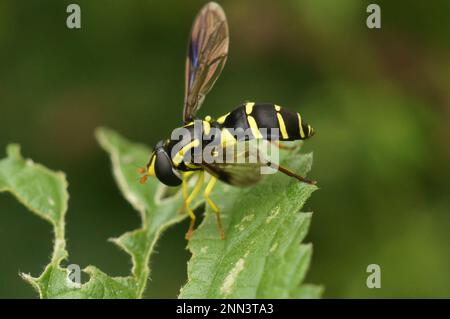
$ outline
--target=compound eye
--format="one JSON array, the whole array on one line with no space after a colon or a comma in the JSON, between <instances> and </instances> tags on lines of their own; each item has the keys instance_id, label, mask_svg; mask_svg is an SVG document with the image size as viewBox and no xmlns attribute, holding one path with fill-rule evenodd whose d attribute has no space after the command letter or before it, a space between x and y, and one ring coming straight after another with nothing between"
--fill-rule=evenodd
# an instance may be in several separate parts
<instances>
[{"instance_id":1,"label":"compound eye","mask_svg":"<svg viewBox=\"0 0 450 319\"><path fill-rule=\"evenodd\" d=\"M178 186L183 182L179 176L172 166L172 162L169 156L163 149L159 149L156 153L155 166L155 174L158 179L163 183L168 186Z\"/></svg>"}]
</instances>

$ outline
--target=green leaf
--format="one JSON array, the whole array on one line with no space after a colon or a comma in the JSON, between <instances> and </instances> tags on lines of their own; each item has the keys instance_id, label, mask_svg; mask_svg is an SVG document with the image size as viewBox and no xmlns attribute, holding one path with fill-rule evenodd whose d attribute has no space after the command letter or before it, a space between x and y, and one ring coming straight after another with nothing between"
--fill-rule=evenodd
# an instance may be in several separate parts
<instances>
[{"instance_id":1,"label":"green leaf","mask_svg":"<svg viewBox=\"0 0 450 319\"><path fill-rule=\"evenodd\" d=\"M55 235L54 247L51 260L41 275L36 278L28 274L21 274L38 292L41 298L138 298L142 296L150 273L148 262L155 243L160 233L170 225L186 217L177 213L182 204L180 194L164 199L158 199L164 190L155 179L151 180L144 186L138 183L136 167L145 164L151 152L147 147L130 142L110 130L101 129L96 132L98 140L104 149L110 154L115 178L124 196L141 215L142 227L111 240L131 256L133 265L130 275L122 277L111 277L94 266L88 266L84 270L89 276L89 280L83 284L75 284L68 277L68 269L61 266L61 262L68 258L64 230L64 220L68 201L67 182L63 173L51 171L43 166L21 157L19 145L10 145L7 149L7 158L0 161L0 191L11 193L31 211L52 224Z\"/></svg>"},{"instance_id":2,"label":"green leaf","mask_svg":"<svg viewBox=\"0 0 450 319\"><path fill-rule=\"evenodd\" d=\"M301 243L307 233L312 213L300 213L299 209L316 188L279 174L266 177L262 183L252 188L242 189L219 183L211 197L221 208L226 237L224 241L220 240L213 212L209 212L187 245L193 254L188 264L188 281L181 291L181 298L319 298L322 292L322 287L302 284L310 262L312 251L311 245ZM68 203L67 183L63 173L54 172L30 160L23 159L18 145L8 145L7 158L0 161L0 191L10 192L31 211L51 223L56 234L51 261L40 276L36 278L28 274L22 274L23 278L35 287L41 298L138 298L142 296L150 273L148 264L155 242L164 229L186 217L178 213L182 203L180 191L172 192L171 196L163 196L167 190L155 179L149 179L146 185L139 185L136 168L146 163L150 153L149 148L128 141L115 132L102 128L96 134L99 143L110 155L114 176L123 195L140 214L142 221L142 227L111 240L131 256L133 265L130 275L122 277L111 277L94 266L84 268L90 279L85 284L74 284L68 277L68 269L61 266L61 262L68 258L64 232L64 218ZM312 163L312 155L300 155L296 153L289 153L282 164L302 174L307 174ZM203 201L200 195L192 208L198 207Z\"/></svg>"},{"instance_id":3,"label":"green leaf","mask_svg":"<svg viewBox=\"0 0 450 319\"><path fill-rule=\"evenodd\" d=\"M123 195L140 214L142 221L142 228L124 234L112 241L131 255L133 262L132 273L141 288L139 293L141 297L150 273L148 262L154 246L161 233L171 225L185 218L184 214L179 213L182 203L180 191L165 199L163 195L167 189L154 178L149 179L145 185L138 183L137 167L145 165L148 161L151 152L148 147L130 142L111 130L105 128L97 129L96 137L100 144L110 155L112 163L114 176Z\"/></svg>"},{"instance_id":4,"label":"green leaf","mask_svg":"<svg viewBox=\"0 0 450 319\"><path fill-rule=\"evenodd\" d=\"M55 237L52 259L52 263L56 264L68 256L65 249L64 230L64 218L67 206L69 196L67 192L67 182L64 174L60 172L53 172L29 159L26 160L22 158L19 145L13 144L7 146L7 158L0 161L0 192L10 192L21 203L31 211L52 224L54 229Z\"/></svg>"},{"instance_id":5,"label":"green leaf","mask_svg":"<svg viewBox=\"0 0 450 319\"><path fill-rule=\"evenodd\" d=\"M321 287L310 285L301 285L311 261L312 248L311 244L300 244L307 233L312 213L300 213L299 210L317 187L303 183L278 173L266 177L264 181L255 187L245 189L235 188L222 184L216 187L211 198L220 206L225 232L225 240L220 240L214 214L208 210L204 221L194 233L188 246L193 255L188 265L188 282L181 290L179 298L319 298L322 291ZM312 163L312 155L300 155L296 153L290 153L283 162L284 165L304 175L309 171Z\"/></svg>"}]
</instances>

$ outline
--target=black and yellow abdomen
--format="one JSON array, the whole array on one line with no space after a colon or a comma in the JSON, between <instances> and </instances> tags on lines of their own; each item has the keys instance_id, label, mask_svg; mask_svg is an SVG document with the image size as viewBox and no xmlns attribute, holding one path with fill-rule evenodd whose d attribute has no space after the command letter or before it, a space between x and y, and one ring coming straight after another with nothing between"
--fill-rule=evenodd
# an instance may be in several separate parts
<instances>
[{"instance_id":1,"label":"black and yellow abdomen","mask_svg":"<svg viewBox=\"0 0 450 319\"><path fill-rule=\"evenodd\" d=\"M220 142L211 145L233 145L238 141L256 139L265 139L271 141L287 141L302 140L311 137L314 133L314 129L309 125L303 121L300 114L270 103L258 103L248 102L237 107L237 108L214 121L209 116L204 120L196 120L189 123L180 128L175 129L172 133L171 139L167 140L166 145L167 152L170 156L173 165L177 170L184 171L201 170L202 159L194 163L193 159L198 155L203 156L203 150L218 138Z\"/></svg>"},{"instance_id":2,"label":"black and yellow abdomen","mask_svg":"<svg viewBox=\"0 0 450 319\"><path fill-rule=\"evenodd\" d=\"M259 103L249 102L241 105L231 112L217 119L217 121L222 127L230 129L242 129L251 134L250 138L261 138L269 140L278 140L285 141L302 140L312 136L315 130L309 125L303 121L300 114L271 103Z\"/></svg>"}]
</instances>

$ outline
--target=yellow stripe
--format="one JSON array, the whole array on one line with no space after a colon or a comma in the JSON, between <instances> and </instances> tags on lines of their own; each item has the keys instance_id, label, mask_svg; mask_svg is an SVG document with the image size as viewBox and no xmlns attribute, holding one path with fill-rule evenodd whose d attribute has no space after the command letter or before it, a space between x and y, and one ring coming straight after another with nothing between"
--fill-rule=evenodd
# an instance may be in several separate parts
<instances>
[{"instance_id":1,"label":"yellow stripe","mask_svg":"<svg viewBox=\"0 0 450 319\"><path fill-rule=\"evenodd\" d=\"M300 132L300 136L301 138L305 138L305 136L302 126L302 121L301 116L298 112L297 114L298 116L299 128Z\"/></svg>"},{"instance_id":2,"label":"yellow stripe","mask_svg":"<svg viewBox=\"0 0 450 319\"><path fill-rule=\"evenodd\" d=\"M200 143L198 139L195 139L189 143L182 148L179 153L181 153L183 155L192 148L195 147L197 147Z\"/></svg>"},{"instance_id":3,"label":"yellow stripe","mask_svg":"<svg viewBox=\"0 0 450 319\"><path fill-rule=\"evenodd\" d=\"M221 132L221 144L223 147L227 147L228 146L233 145L236 143L236 139L234 137L228 130L229 129L222 129Z\"/></svg>"},{"instance_id":4,"label":"yellow stripe","mask_svg":"<svg viewBox=\"0 0 450 319\"><path fill-rule=\"evenodd\" d=\"M312 128L309 124L308 127L308 136L311 136L312 131L311 130Z\"/></svg>"},{"instance_id":5,"label":"yellow stripe","mask_svg":"<svg viewBox=\"0 0 450 319\"><path fill-rule=\"evenodd\" d=\"M222 116L217 119L217 123L222 124L223 124L230 113L229 111L228 113Z\"/></svg>"},{"instance_id":6,"label":"yellow stripe","mask_svg":"<svg viewBox=\"0 0 450 319\"><path fill-rule=\"evenodd\" d=\"M211 127L210 123L206 121L201 122L203 123L203 133L207 135L210 133Z\"/></svg>"},{"instance_id":7,"label":"yellow stripe","mask_svg":"<svg viewBox=\"0 0 450 319\"><path fill-rule=\"evenodd\" d=\"M179 153L177 153L173 159L172 160L172 161L176 168L177 166L178 168L179 164L183 161L183 155L182 155Z\"/></svg>"},{"instance_id":8,"label":"yellow stripe","mask_svg":"<svg viewBox=\"0 0 450 319\"><path fill-rule=\"evenodd\" d=\"M248 113L248 115L252 113L253 107L255 103L254 102L250 102L245 105L246 113L247 115Z\"/></svg>"},{"instance_id":9,"label":"yellow stripe","mask_svg":"<svg viewBox=\"0 0 450 319\"><path fill-rule=\"evenodd\" d=\"M289 138L285 125L284 121L281 114L279 113L277 113L277 116L280 129L282 136L283 139L287 139Z\"/></svg>"},{"instance_id":10,"label":"yellow stripe","mask_svg":"<svg viewBox=\"0 0 450 319\"><path fill-rule=\"evenodd\" d=\"M262 136L260 132L256 122L254 118L252 116L248 115L247 114L247 119L251 129L252 133L256 139L261 138L262 138Z\"/></svg>"},{"instance_id":11,"label":"yellow stripe","mask_svg":"<svg viewBox=\"0 0 450 319\"><path fill-rule=\"evenodd\" d=\"M276 111L279 112L281 109L281 107L277 105L274 105Z\"/></svg>"},{"instance_id":12,"label":"yellow stripe","mask_svg":"<svg viewBox=\"0 0 450 319\"><path fill-rule=\"evenodd\" d=\"M191 148L196 147L200 144L199 140L197 139L195 139L189 143L182 148L175 156L172 160L172 161L177 167L183 160L184 156Z\"/></svg>"},{"instance_id":13,"label":"yellow stripe","mask_svg":"<svg viewBox=\"0 0 450 319\"><path fill-rule=\"evenodd\" d=\"M155 163L156 157L153 153L152 158L150 165L149 165L147 174L150 176L155 176Z\"/></svg>"}]
</instances>

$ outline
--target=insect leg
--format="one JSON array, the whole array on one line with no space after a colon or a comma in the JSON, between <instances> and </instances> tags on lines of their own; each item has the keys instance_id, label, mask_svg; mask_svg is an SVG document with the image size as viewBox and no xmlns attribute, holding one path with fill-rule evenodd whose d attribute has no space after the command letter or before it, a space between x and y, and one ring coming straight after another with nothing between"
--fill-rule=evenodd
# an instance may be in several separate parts
<instances>
[{"instance_id":1,"label":"insect leg","mask_svg":"<svg viewBox=\"0 0 450 319\"><path fill-rule=\"evenodd\" d=\"M190 225L188 231L185 236L186 239L189 240L191 236L194 229L194 228L196 217L193 211L189 206L194 198L197 196L200 191L204 181L204 173L205 172L201 171L198 176L198 178L194 187L191 193L184 202L185 207L188 213L191 220Z\"/></svg>"},{"instance_id":2,"label":"insect leg","mask_svg":"<svg viewBox=\"0 0 450 319\"><path fill-rule=\"evenodd\" d=\"M304 182L308 184L314 185L318 182L311 180L310 180L297 174L282 166L274 163L270 163L269 165L270 167L278 169L281 172L291 177L293 177L297 179L302 182Z\"/></svg>"},{"instance_id":3,"label":"insect leg","mask_svg":"<svg viewBox=\"0 0 450 319\"><path fill-rule=\"evenodd\" d=\"M188 184L190 177L194 175L195 172L194 171L190 171L182 174L182 189L183 201L183 205L178 211L180 214L184 212L186 205L186 201L189 195L189 188Z\"/></svg>"},{"instance_id":4,"label":"insect leg","mask_svg":"<svg viewBox=\"0 0 450 319\"><path fill-rule=\"evenodd\" d=\"M282 144L278 141L270 141L280 149L289 150L299 150L301 146L301 144L297 144L292 146L289 146Z\"/></svg>"},{"instance_id":5,"label":"insect leg","mask_svg":"<svg viewBox=\"0 0 450 319\"><path fill-rule=\"evenodd\" d=\"M209 197L217 181L217 177L211 176L211 178L208 183L205 190L204 195L205 201L208 203L215 213L221 239L224 240L225 237L220 214L220 211L216 204Z\"/></svg>"},{"instance_id":6,"label":"insect leg","mask_svg":"<svg viewBox=\"0 0 450 319\"><path fill-rule=\"evenodd\" d=\"M186 201L189 195L188 183L189 179L194 173L194 172L190 171L192 172L187 172L183 174L182 179L182 190L184 202Z\"/></svg>"}]
</instances>

